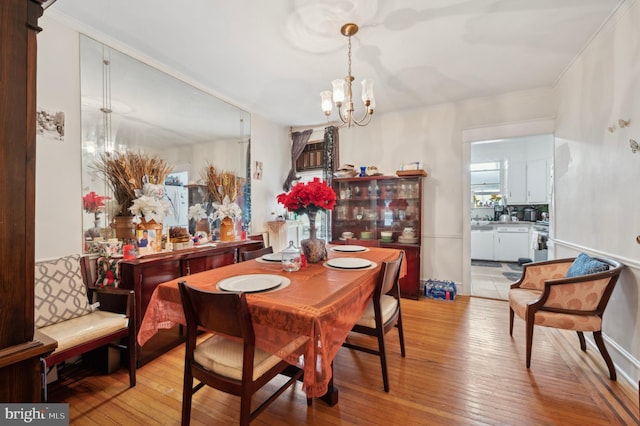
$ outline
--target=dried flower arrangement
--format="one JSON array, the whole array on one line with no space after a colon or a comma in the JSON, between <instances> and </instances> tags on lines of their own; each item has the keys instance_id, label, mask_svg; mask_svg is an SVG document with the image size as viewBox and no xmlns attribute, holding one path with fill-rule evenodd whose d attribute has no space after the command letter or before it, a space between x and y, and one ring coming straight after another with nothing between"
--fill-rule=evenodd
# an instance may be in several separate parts
<instances>
[{"instance_id":1,"label":"dried flower arrangement","mask_svg":"<svg viewBox=\"0 0 640 426\"><path fill-rule=\"evenodd\" d=\"M118 215L130 217L133 213L129 210L133 203L139 196L137 192L143 190L144 176L148 177L146 182L150 184L164 184L165 179L172 172L172 167L168 165L166 161L158 157L139 152L127 151L123 153L115 152L102 154L94 166L96 170L103 172L107 181L113 190L114 196L119 205Z\"/></svg>"},{"instance_id":2,"label":"dried flower arrangement","mask_svg":"<svg viewBox=\"0 0 640 426\"><path fill-rule=\"evenodd\" d=\"M233 172L225 171L218 171L214 166L209 164L205 168L202 172L201 176L206 185L213 202L223 203L225 197L228 197L231 202L235 202L236 198L239 193L244 182L244 179L238 178Z\"/></svg>"}]
</instances>

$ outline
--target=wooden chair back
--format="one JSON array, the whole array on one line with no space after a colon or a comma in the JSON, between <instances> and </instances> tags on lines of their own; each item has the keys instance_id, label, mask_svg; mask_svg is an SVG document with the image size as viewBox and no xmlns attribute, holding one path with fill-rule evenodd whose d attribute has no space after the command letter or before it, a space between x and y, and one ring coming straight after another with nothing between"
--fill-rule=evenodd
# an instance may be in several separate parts
<instances>
[{"instance_id":1,"label":"wooden chair back","mask_svg":"<svg viewBox=\"0 0 640 426\"><path fill-rule=\"evenodd\" d=\"M255 341L250 315L244 293L222 292L209 292L190 286L182 280L179 285L187 327L187 333L193 331L195 335L199 327L211 332L218 332L228 336L237 337L250 342Z\"/></svg>"},{"instance_id":2,"label":"wooden chair back","mask_svg":"<svg viewBox=\"0 0 640 426\"><path fill-rule=\"evenodd\" d=\"M273 253L273 247L271 246L267 246L269 247L264 247L256 250L246 251L241 252L241 261L245 261L258 258L266 254L270 254Z\"/></svg>"}]
</instances>

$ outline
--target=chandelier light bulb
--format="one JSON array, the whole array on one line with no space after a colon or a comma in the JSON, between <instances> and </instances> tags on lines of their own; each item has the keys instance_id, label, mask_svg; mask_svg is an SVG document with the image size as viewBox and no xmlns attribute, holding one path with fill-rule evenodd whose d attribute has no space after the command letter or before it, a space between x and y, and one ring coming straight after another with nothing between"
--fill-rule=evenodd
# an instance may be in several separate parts
<instances>
[{"instance_id":1,"label":"chandelier light bulb","mask_svg":"<svg viewBox=\"0 0 640 426\"><path fill-rule=\"evenodd\" d=\"M367 102L372 100L373 98L373 84L374 84L373 80L369 79L365 79L361 81L362 87L362 100L365 105L367 105Z\"/></svg>"},{"instance_id":2,"label":"chandelier light bulb","mask_svg":"<svg viewBox=\"0 0 640 426\"><path fill-rule=\"evenodd\" d=\"M341 79L336 79L332 81L333 91L333 100L338 107L344 102L345 98L345 80Z\"/></svg>"},{"instance_id":3,"label":"chandelier light bulb","mask_svg":"<svg viewBox=\"0 0 640 426\"><path fill-rule=\"evenodd\" d=\"M321 99L322 110L324 111L325 115L329 116L331 114L332 110L332 92L327 90L328 91L323 91L320 93Z\"/></svg>"}]
</instances>

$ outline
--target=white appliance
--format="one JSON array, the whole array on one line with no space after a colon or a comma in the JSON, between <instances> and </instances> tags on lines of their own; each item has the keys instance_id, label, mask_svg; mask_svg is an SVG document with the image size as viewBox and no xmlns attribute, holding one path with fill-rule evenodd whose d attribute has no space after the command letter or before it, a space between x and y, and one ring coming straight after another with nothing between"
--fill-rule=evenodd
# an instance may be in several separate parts
<instances>
[{"instance_id":1,"label":"white appliance","mask_svg":"<svg viewBox=\"0 0 640 426\"><path fill-rule=\"evenodd\" d=\"M548 259L548 248L547 246L549 229L549 225L548 221L538 221L532 226L531 245L531 252L530 257L534 262L546 260Z\"/></svg>"},{"instance_id":2,"label":"white appliance","mask_svg":"<svg viewBox=\"0 0 640 426\"><path fill-rule=\"evenodd\" d=\"M529 254L529 236L530 226L523 226L512 225L508 226L500 226L496 228L495 241L495 261L516 262L521 258L528 258Z\"/></svg>"},{"instance_id":3,"label":"white appliance","mask_svg":"<svg viewBox=\"0 0 640 426\"><path fill-rule=\"evenodd\" d=\"M481 227L478 229L471 229L471 259L478 260L494 260L495 255L494 248L494 231L493 226L489 226L485 227Z\"/></svg>"}]
</instances>

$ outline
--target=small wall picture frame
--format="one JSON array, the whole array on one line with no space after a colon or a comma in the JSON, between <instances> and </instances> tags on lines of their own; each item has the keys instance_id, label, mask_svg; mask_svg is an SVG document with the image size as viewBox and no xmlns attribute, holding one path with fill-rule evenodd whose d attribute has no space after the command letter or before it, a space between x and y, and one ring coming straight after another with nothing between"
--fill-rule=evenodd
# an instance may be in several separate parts
<instances>
[{"instance_id":1,"label":"small wall picture frame","mask_svg":"<svg viewBox=\"0 0 640 426\"><path fill-rule=\"evenodd\" d=\"M256 180L262 180L263 169L263 165L262 161L257 161L257 159L254 163L254 168L253 179Z\"/></svg>"}]
</instances>

